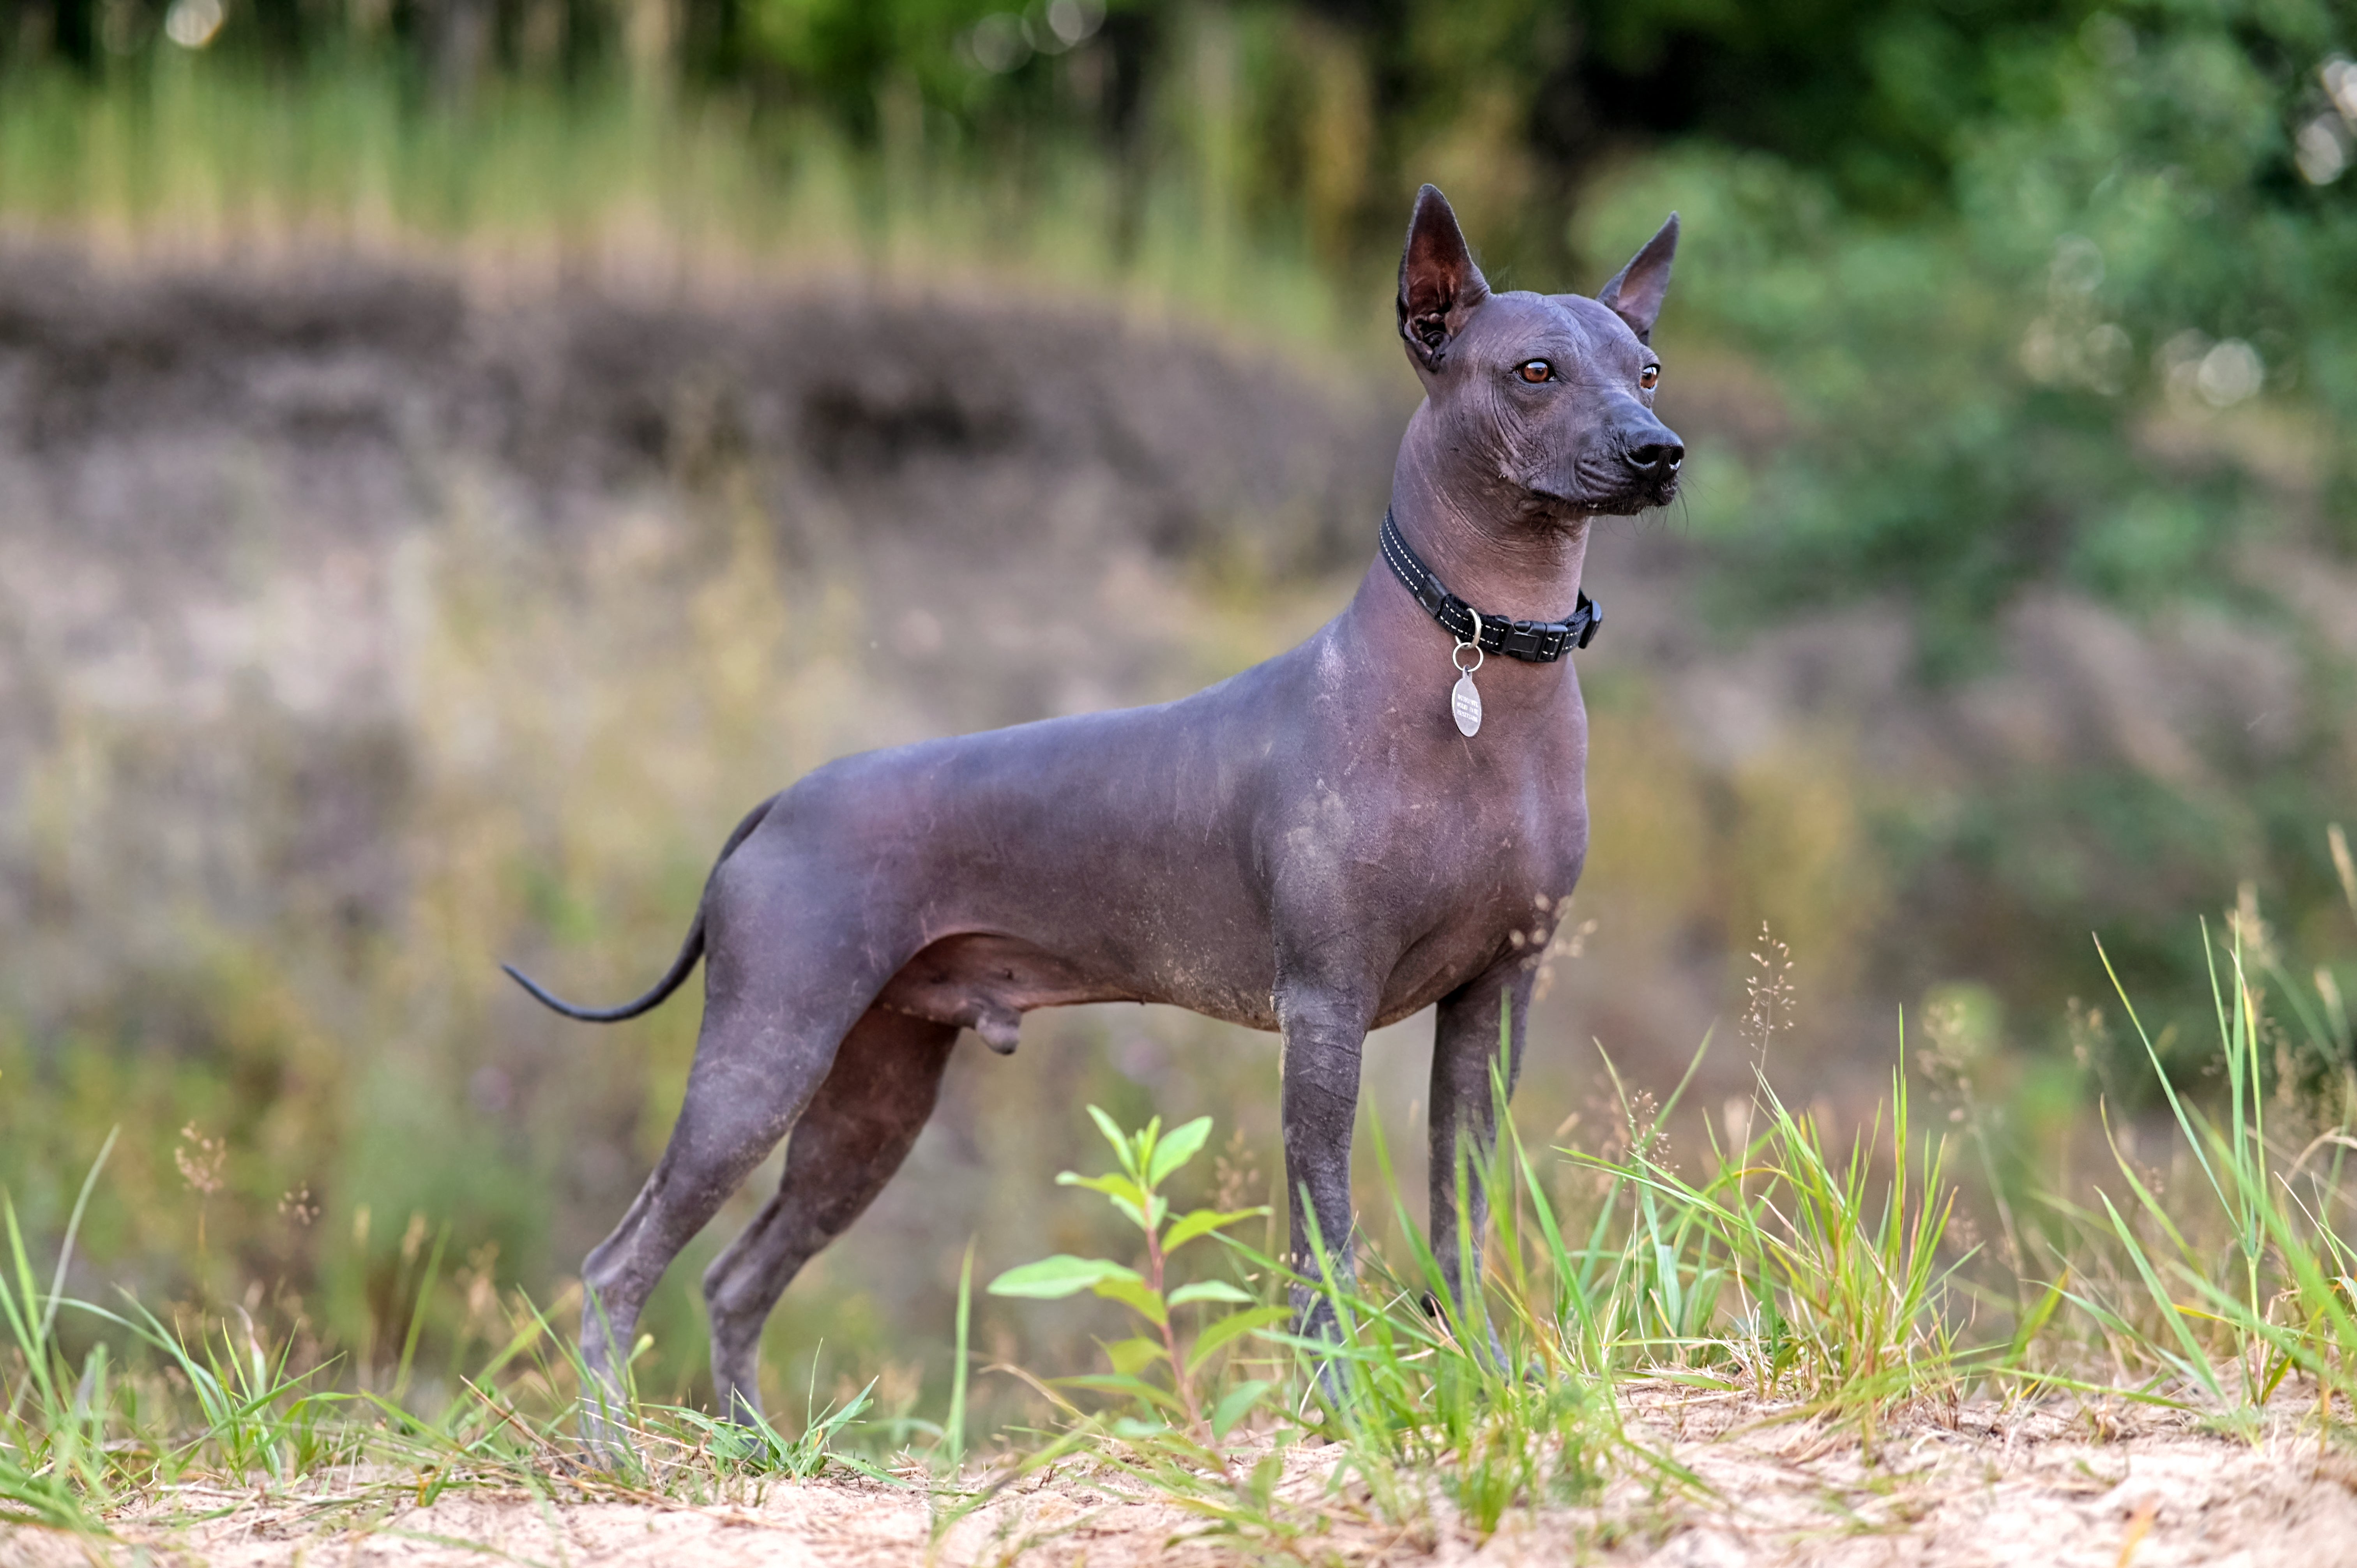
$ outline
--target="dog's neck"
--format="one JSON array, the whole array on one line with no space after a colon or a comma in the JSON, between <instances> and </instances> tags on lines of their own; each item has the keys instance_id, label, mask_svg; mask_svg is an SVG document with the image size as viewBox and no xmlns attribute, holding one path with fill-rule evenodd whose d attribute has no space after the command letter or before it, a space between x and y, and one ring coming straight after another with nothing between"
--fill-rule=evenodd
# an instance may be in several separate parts
<instances>
[{"instance_id":1,"label":"dog's neck","mask_svg":"<svg viewBox=\"0 0 2357 1568\"><path fill-rule=\"evenodd\" d=\"M1395 463L1391 514L1410 544L1452 592L1486 616L1544 621L1566 618L1577 603L1587 533L1586 518L1566 524L1515 514L1530 506L1529 498L1493 475L1479 474L1477 455L1451 447L1425 406L1412 418Z\"/></svg>"}]
</instances>

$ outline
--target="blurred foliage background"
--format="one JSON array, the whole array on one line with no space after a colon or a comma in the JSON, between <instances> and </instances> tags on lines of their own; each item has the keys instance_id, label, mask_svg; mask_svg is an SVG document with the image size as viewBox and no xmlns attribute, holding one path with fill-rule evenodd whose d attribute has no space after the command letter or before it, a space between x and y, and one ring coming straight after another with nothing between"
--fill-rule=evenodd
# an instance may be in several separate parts
<instances>
[{"instance_id":1,"label":"blurred foliage background","mask_svg":"<svg viewBox=\"0 0 2357 1568\"><path fill-rule=\"evenodd\" d=\"M2326 829L2357 808L2357 12L2327 0L2036 5L2011 0L1387 0L1275 4L777 0L0 0L0 1184L50 1229L108 1126L126 1128L81 1268L191 1305L236 1299L297 1316L367 1378L399 1341L437 1249L436 1344L487 1331L497 1290L553 1297L660 1147L694 1036L692 1004L618 1035L559 1028L495 983L494 956L533 955L570 992L630 991L677 937L712 849L746 804L843 749L1192 689L1314 627L1360 570L1410 383L1390 337L1397 236L1419 181L1448 191L1495 285L1593 288L1672 208L1684 216L1663 409L1695 448L1687 500L1671 516L1608 532L1591 574L1615 620L1582 669L1596 714L1596 850L1530 1093L1534 1123L1598 1140L1629 1133L1597 1092L1591 1038L1661 1093L1716 1018L1729 1021L1688 1105L1715 1118L1770 1038L1727 1045L1747 1001L1792 970L1773 1069L1793 1097L1872 1095L1909 1010L1949 1092L2003 1151L2069 1140L2118 1062L2090 931L2166 1025L2210 1006L2195 918L2208 911L2338 998L2357 950ZM961 1062L941 1122L874 1217L787 1299L776 1344L911 1401L940 1377L958 1251L978 1232L991 1265L1086 1240L1044 1181L1082 1151L1082 1100L1235 1127L1224 1180L1266 1187L1274 1159L1274 1049L1196 1022L1098 1010L1033 1020L1015 1064ZM985 1312L984 1344L1047 1366L1075 1365L1087 1316ZM667 1284L650 1376L692 1390L701 1353L692 1269ZM1421 1049L1414 1030L1377 1052L1370 1102L1410 1144ZM2352 1066L2284 1047L2281 1092L2329 1120ZM899 660L856 656L873 618L916 608L931 627ZM1078 602L1121 629L1094 642L1060 623Z\"/></svg>"}]
</instances>

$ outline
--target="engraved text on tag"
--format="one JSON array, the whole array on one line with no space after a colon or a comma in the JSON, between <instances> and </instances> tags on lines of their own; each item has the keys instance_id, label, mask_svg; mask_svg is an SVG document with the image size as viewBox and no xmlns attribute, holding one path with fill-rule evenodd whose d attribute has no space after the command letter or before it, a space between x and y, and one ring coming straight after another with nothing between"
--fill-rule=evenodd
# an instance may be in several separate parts
<instances>
[{"instance_id":1,"label":"engraved text on tag","mask_svg":"<svg viewBox=\"0 0 2357 1568\"><path fill-rule=\"evenodd\" d=\"M1472 737L1479 732L1482 719L1482 704L1480 697L1469 671L1461 673L1452 691L1450 706L1456 725L1464 736Z\"/></svg>"}]
</instances>

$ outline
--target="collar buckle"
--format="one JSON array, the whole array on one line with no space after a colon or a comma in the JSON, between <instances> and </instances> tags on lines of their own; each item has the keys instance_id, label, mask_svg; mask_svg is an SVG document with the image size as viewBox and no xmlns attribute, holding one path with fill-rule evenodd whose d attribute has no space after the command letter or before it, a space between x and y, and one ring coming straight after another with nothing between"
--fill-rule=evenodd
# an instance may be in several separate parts
<instances>
[{"instance_id":1,"label":"collar buckle","mask_svg":"<svg viewBox=\"0 0 2357 1568\"><path fill-rule=\"evenodd\" d=\"M1458 643L1472 642L1486 653L1497 653L1529 662L1555 662L1573 649L1588 647L1601 621L1600 607L1582 590L1572 615L1560 621L1525 621L1482 614L1454 595L1408 544L1387 509L1379 535L1379 550L1395 575L1421 607Z\"/></svg>"}]
</instances>

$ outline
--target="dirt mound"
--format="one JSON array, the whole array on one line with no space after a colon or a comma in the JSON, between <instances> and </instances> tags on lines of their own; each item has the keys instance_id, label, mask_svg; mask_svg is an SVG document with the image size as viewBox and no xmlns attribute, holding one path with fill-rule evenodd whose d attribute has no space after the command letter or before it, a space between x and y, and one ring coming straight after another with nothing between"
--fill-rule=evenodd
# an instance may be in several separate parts
<instances>
[{"instance_id":1,"label":"dirt mound","mask_svg":"<svg viewBox=\"0 0 2357 1568\"><path fill-rule=\"evenodd\" d=\"M966 298L883 295L811 283L752 300L633 305L587 288L526 298L476 298L453 276L328 258L310 266L130 277L99 273L70 252L17 249L0 253L0 491L12 500L12 534L57 535L221 570L240 524L263 510L285 532L369 539L436 520L453 465L463 465L541 527L585 526L635 489L708 483L737 465L780 513L831 501L856 526L996 546L1074 524L1172 551L1200 549L1248 520L1282 566L1325 561L1355 545L1387 484L1389 438L1367 404L1210 343L1091 311Z\"/></svg>"},{"instance_id":2,"label":"dirt mound","mask_svg":"<svg viewBox=\"0 0 2357 1568\"><path fill-rule=\"evenodd\" d=\"M46 502L22 518L119 544L213 539L236 507L230 477L274 477L295 518L347 536L416 522L435 469L459 456L488 467L552 527L646 482L702 481L736 456L784 501L834 489L864 522L992 543L1030 534L1060 490L1086 485L1096 527L1191 551L1243 519L1284 518L1286 564L1355 553L1369 502L1388 489L1388 414L1275 366L1096 309L1055 309L976 297L886 297L846 285L785 285L759 299L633 305L587 288L538 297L474 298L455 276L338 260L264 270L113 277L58 249L0 252L0 472Z\"/></svg>"}]
</instances>

